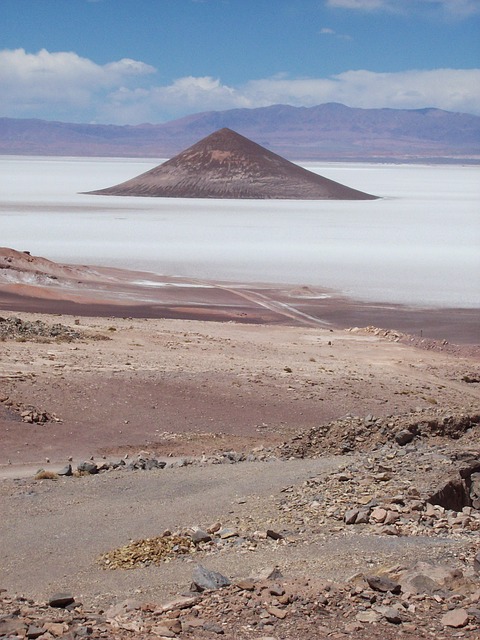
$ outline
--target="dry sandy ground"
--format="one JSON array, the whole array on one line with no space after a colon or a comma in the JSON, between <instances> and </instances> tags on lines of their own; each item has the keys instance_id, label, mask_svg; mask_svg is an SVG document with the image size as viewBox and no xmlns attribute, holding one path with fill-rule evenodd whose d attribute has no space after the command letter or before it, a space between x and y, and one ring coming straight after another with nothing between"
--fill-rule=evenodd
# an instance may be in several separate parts
<instances>
[{"instance_id":1,"label":"dry sandy ground","mask_svg":"<svg viewBox=\"0 0 480 640\"><path fill-rule=\"evenodd\" d=\"M116 602L130 596L149 601L175 595L188 587L192 564L187 558L159 566L112 572L99 568L97 555L132 539L158 535L164 530L221 523L253 522L259 529L284 526L275 503L284 485L302 485L308 478L343 468L346 459L339 456L318 459L178 467L146 472L110 472L91 477L33 480L36 468L59 470L71 456L73 465L92 456L98 461L129 455L130 460L141 450L168 460L229 450L248 451L261 447L265 451L305 430L349 415L383 417L422 409L445 408L453 414L478 412L480 401L480 368L479 350L468 329L460 346L424 338L370 330L348 331L298 306L281 307L281 295L258 310L259 291L246 293L236 322L210 322L191 312L190 319L117 317L118 308L107 299L104 318L85 315L92 305L91 288L81 315L32 314L23 310L34 302L3 286L4 319L19 315L24 322L61 323L82 334L75 340L8 338L0 342L0 462L2 513L0 520L1 566L0 587L43 600L55 590L75 591L87 604ZM253 553L241 554L233 548L208 560L209 567L236 578L255 574L265 566L279 565L288 576L315 575L338 580L371 566L457 557L459 540L451 539L346 535L333 527L328 536L306 539L292 546L265 545ZM43 424L22 422L22 411L44 412L50 419ZM214 313L230 315L233 307L220 297ZM471 436L468 447L478 448L478 436ZM193 310L207 313L199 298ZM222 295L238 300L237 294L222 290ZM183 296L183 288L176 286L174 295ZM458 335L458 325L445 324ZM420 318L428 325L428 313Z\"/></svg>"},{"instance_id":2,"label":"dry sandy ground","mask_svg":"<svg viewBox=\"0 0 480 640\"><path fill-rule=\"evenodd\" d=\"M478 384L465 384L463 376L478 375L478 359L444 350L420 349L365 332L295 327L152 319L84 318L61 316L61 322L83 332L84 338L71 342L31 342L7 341L0 344L2 355L2 396L15 404L16 410L2 402L0 464L45 463L46 457L57 463L65 462L68 456L85 457L150 449L164 456L233 448L239 450L263 444L276 443L302 430L348 415L383 416L434 406L458 408L475 406L479 399ZM19 412L30 407L55 415L61 421L30 425L19 420ZM58 322L59 317L41 316L48 323ZM36 316L21 314L24 320L34 320Z\"/></svg>"}]
</instances>

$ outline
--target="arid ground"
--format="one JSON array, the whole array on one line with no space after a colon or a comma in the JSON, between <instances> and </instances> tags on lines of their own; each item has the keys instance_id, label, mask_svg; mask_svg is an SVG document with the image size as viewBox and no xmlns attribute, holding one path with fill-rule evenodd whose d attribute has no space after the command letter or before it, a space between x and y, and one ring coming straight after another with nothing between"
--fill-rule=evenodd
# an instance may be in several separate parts
<instances>
[{"instance_id":1,"label":"arid ground","mask_svg":"<svg viewBox=\"0 0 480 640\"><path fill-rule=\"evenodd\" d=\"M191 281L103 269L59 265L6 249L0 251L0 488L2 516L0 526L0 637L185 638L296 639L319 638L478 638L480 631L480 347L477 310L423 310L358 303L305 286L277 287ZM232 583L222 588L191 587L197 564L220 573ZM70 592L76 601L66 609L45 605L55 592ZM166 603L183 594L184 599L168 607Z\"/></svg>"}]
</instances>

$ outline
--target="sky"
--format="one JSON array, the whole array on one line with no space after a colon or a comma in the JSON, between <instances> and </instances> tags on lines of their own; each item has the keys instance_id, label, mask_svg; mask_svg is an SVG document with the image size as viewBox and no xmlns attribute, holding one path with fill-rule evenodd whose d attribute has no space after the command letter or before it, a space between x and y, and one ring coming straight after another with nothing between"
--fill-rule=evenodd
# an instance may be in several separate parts
<instances>
[{"instance_id":1,"label":"sky","mask_svg":"<svg viewBox=\"0 0 480 640\"><path fill-rule=\"evenodd\" d=\"M278 104L309 107L328 102L340 102L351 107L412 109L430 107L480 115L480 0L0 0L0 117L37 118L67 122L121 124L160 123L203 111L261 107Z\"/></svg>"}]
</instances>

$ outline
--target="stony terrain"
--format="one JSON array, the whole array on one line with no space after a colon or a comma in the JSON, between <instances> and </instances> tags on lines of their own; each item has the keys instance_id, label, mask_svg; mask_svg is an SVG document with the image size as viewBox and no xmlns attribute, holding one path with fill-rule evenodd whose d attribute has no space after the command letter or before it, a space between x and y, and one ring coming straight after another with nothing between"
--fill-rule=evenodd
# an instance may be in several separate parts
<instances>
[{"instance_id":1,"label":"stony terrain","mask_svg":"<svg viewBox=\"0 0 480 640\"><path fill-rule=\"evenodd\" d=\"M179 638L297 639L324 638L478 638L480 633L480 364L477 347L451 345L370 328L349 330L152 319L63 317L1 313L0 432L1 559L0 638Z\"/></svg>"}]
</instances>

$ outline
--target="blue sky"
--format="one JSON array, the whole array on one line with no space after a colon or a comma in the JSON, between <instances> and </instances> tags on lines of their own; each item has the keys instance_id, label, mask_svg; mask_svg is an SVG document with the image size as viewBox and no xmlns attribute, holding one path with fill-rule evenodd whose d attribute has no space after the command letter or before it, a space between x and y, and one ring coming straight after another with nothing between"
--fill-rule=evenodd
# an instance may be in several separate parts
<instances>
[{"instance_id":1,"label":"blue sky","mask_svg":"<svg viewBox=\"0 0 480 640\"><path fill-rule=\"evenodd\" d=\"M201 111L286 104L308 106L334 101L354 107L424 108L429 107L480 114L480 0L0 0L0 116L45 118L51 120L129 124L162 122Z\"/></svg>"}]
</instances>

